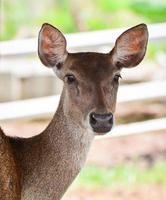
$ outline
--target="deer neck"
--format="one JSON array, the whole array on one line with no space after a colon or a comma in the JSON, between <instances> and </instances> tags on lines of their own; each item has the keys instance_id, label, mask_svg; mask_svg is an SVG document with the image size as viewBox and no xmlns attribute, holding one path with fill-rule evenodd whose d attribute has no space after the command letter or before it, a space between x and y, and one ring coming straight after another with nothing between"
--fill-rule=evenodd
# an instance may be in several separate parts
<instances>
[{"instance_id":1,"label":"deer neck","mask_svg":"<svg viewBox=\"0 0 166 200\"><path fill-rule=\"evenodd\" d=\"M49 125L43 133L43 137L47 142L47 140L52 141L51 144L49 142L48 145L54 147L54 150L58 152L59 155L62 155L61 159L63 159L66 161L68 160L70 163L71 158L75 159L74 163L71 163L73 167L73 164L79 165L80 164L82 165L84 161L85 158L81 158L85 156L88 150L92 140L94 138L94 134L81 126L75 120L70 117L72 116L66 116L64 113L64 101L63 94L62 94L59 106L56 113L53 118Z\"/></svg>"},{"instance_id":2,"label":"deer neck","mask_svg":"<svg viewBox=\"0 0 166 200\"><path fill-rule=\"evenodd\" d=\"M94 137L93 133L88 131L84 129L80 126L73 120L69 117L65 116L64 111L63 102L64 104L64 97L62 92L60 103L56 113L47 128L39 135L32 138L21 141L16 153L18 158L19 159L23 174L23 193L22 191L23 199L27 200L32 199L54 199L59 200L69 186L77 175L83 166L85 162L90 145ZM32 194L36 196L30 197L29 198L29 194Z\"/></svg>"}]
</instances>

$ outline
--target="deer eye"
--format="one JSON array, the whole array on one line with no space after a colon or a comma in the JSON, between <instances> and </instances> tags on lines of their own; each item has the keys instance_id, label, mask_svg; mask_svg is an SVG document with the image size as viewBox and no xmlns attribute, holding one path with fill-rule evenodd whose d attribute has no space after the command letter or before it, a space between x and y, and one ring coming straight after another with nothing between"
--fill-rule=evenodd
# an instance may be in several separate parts
<instances>
[{"instance_id":1,"label":"deer eye","mask_svg":"<svg viewBox=\"0 0 166 200\"><path fill-rule=\"evenodd\" d=\"M65 76L65 80L68 84L72 84L76 82L76 79L74 75L69 74Z\"/></svg>"},{"instance_id":2,"label":"deer eye","mask_svg":"<svg viewBox=\"0 0 166 200\"><path fill-rule=\"evenodd\" d=\"M120 74L116 74L114 77L114 81L118 82L120 77L122 80L122 78Z\"/></svg>"}]
</instances>

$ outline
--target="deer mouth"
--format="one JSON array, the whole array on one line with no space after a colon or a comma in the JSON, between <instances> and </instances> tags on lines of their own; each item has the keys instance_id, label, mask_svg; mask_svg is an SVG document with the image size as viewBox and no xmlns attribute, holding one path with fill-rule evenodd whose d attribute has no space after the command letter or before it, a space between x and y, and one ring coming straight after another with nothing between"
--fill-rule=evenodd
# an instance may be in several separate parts
<instances>
[{"instance_id":1,"label":"deer mouth","mask_svg":"<svg viewBox=\"0 0 166 200\"><path fill-rule=\"evenodd\" d=\"M96 134L97 135L102 135L106 134L110 132L113 126L113 125L110 127L106 127L106 126L95 128L93 128L93 130Z\"/></svg>"}]
</instances>

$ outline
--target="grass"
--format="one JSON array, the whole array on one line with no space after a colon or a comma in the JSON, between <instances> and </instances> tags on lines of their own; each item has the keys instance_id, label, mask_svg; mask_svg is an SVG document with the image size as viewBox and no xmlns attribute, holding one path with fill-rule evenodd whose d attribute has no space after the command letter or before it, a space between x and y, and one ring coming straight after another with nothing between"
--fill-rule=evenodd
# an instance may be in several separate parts
<instances>
[{"instance_id":1,"label":"grass","mask_svg":"<svg viewBox=\"0 0 166 200\"><path fill-rule=\"evenodd\" d=\"M89 188L92 189L100 187L104 187L133 186L151 184L158 184L165 185L166 183L166 162L157 162L152 168L148 169L143 169L135 164L129 165L123 165L112 168L104 168L93 166L89 166L85 167L75 181L73 185L74 188L83 187Z\"/></svg>"}]
</instances>

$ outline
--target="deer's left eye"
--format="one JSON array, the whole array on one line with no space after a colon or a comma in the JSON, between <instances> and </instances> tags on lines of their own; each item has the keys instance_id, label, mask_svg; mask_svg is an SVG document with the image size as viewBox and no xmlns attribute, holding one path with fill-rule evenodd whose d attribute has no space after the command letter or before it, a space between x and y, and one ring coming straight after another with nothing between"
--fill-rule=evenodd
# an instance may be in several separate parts
<instances>
[{"instance_id":1,"label":"deer's left eye","mask_svg":"<svg viewBox=\"0 0 166 200\"><path fill-rule=\"evenodd\" d=\"M65 79L68 84L72 84L76 82L76 79L74 75L71 75L69 74L65 76Z\"/></svg>"},{"instance_id":2,"label":"deer's left eye","mask_svg":"<svg viewBox=\"0 0 166 200\"><path fill-rule=\"evenodd\" d=\"M116 74L114 77L114 81L118 82L120 77L122 80L122 78L120 74Z\"/></svg>"}]
</instances>

